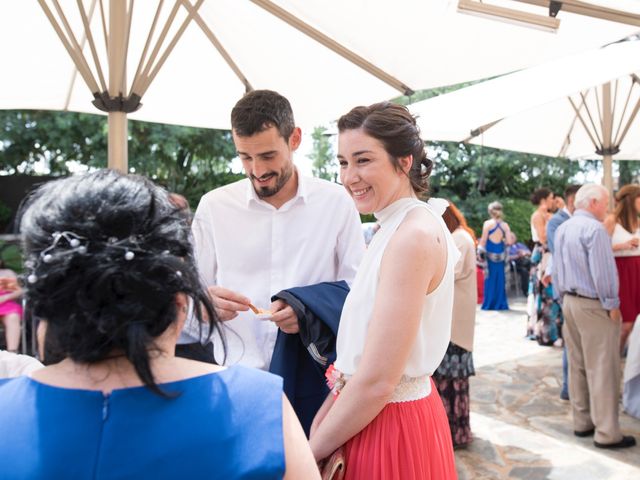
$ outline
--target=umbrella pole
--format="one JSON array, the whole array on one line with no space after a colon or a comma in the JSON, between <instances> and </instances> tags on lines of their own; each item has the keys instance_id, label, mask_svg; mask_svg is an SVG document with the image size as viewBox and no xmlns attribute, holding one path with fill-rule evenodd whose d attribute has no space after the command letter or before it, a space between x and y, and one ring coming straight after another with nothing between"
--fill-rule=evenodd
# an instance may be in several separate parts
<instances>
[{"instance_id":1,"label":"umbrella pole","mask_svg":"<svg viewBox=\"0 0 640 480\"><path fill-rule=\"evenodd\" d=\"M602 118L603 148L603 185L608 190L610 198L610 206L613 207L613 194L612 155L612 142L613 120L611 96L611 83L609 82L602 85L602 107L603 114Z\"/></svg>"},{"instance_id":2,"label":"umbrella pole","mask_svg":"<svg viewBox=\"0 0 640 480\"><path fill-rule=\"evenodd\" d=\"M610 197L610 202L613 197L613 183L612 166L613 162L612 159L612 155L608 154L603 156L603 186L608 190ZM611 209L613 207L613 203L610 203Z\"/></svg>"},{"instance_id":3,"label":"umbrella pole","mask_svg":"<svg viewBox=\"0 0 640 480\"><path fill-rule=\"evenodd\" d=\"M116 170L126 174L128 170L128 125L127 114L123 112L109 112L108 117L108 168Z\"/></svg>"},{"instance_id":4,"label":"umbrella pole","mask_svg":"<svg viewBox=\"0 0 640 480\"><path fill-rule=\"evenodd\" d=\"M115 98L125 94L126 74L125 70L127 33L126 31L127 19L126 0L109 0L109 25L108 48L109 76L109 96ZM110 111L108 115L108 167L127 174L128 168L128 156L127 143L128 139L127 122L127 113L120 111Z\"/></svg>"}]
</instances>

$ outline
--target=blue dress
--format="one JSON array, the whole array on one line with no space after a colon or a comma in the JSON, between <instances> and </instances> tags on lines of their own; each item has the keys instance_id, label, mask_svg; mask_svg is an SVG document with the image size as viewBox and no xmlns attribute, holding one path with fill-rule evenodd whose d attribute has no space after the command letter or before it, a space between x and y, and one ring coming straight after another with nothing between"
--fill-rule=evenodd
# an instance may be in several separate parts
<instances>
[{"instance_id":1,"label":"blue dress","mask_svg":"<svg viewBox=\"0 0 640 480\"><path fill-rule=\"evenodd\" d=\"M505 233L498 221L494 228L489 231L489 236L499 229L503 235L502 241L495 243L488 238L486 244L488 271L488 275L484 281L484 297L482 306L482 310L509 310L507 301L505 285L505 248L504 239ZM493 261L491 257L498 258L502 257L502 261Z\"/></svg>"},{"instance_id":2,"label":"blue dress","mask_svg":"<svg viewBox=\"0 0 640 480\"><path fill-rule=\"evenodd\" d=\"M0 384L0 479L145 479L281 479L285 471L284 444L282 424L282 380L277 376L235 365L223 371L161 385L164 391L179 392L179 396L170 399L161 397L144 387L117 389L107 396L101 392L48 386L27 377L19 377Z\"/></svg>"}]
</instances>

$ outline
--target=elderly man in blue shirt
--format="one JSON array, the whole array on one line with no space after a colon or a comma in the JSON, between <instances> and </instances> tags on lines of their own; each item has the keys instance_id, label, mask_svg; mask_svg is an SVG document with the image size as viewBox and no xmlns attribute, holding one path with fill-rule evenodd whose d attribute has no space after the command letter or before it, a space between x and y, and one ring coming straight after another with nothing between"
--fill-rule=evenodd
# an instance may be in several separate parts
<instances>
[{"instance_id":1,"label":"elderly man in blue shirt","mask_svg":"<svg viewBox=\"0 0 640 480\"><path fill-rule=\"evenodd\" d=\"M618 277L610 239L602 223L606 215L609 202L609 193L601 185L589 184L578 189L575 201L576 210L571 218L558 227L555 237L553 280L562 298L565 323L565 335L569 358L569 392L573 415L574 434L579 437L594 436L594 446L601 448L625 448L634 446L636 442L632 436L623 436L619 427L618 410L620 379L620 360L619 345L621 322L618 293Z\"/></svg>"}]
</instances>

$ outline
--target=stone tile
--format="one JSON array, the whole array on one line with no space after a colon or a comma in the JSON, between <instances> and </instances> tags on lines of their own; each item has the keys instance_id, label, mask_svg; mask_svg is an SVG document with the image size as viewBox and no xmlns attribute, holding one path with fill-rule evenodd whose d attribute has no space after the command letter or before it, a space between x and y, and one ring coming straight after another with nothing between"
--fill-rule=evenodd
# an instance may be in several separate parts
<instances>
[{"instance_id":1,"label":"stone tile","mask_svg":"<svg viewBox=\"0 0 640 480\"><path fill-rule=\"evenodd\" d=\"M480 457L487 462L499 466L506 466L503 460L493 444L486 440L481 438L476 438L466 449L466 453L470 456Z\"/></svg>"},{"instance_id":2,"label":"stone tile","mask_svg":"<svg viewBox=\"0 0 640 480\"><path fill-rule=\"evenodd\" d=\"M552 470L552 467L525 467L519 466L513 468L509 473L509 478L519 479L524 480L547 480Z\"/></svg>"},{"instance_id":3,"label":"stone tile","mask_svg":"<svg viewBox=\"0 0 640 480\"><path fill-rule=\"evenodd\" d=\"M570 404L558 398L562 379L561 364L562 349L542 346L523 338L526 324L523 304L515 303L509 312L486 312L478 311L474 355L477 376L470 379L471 408L472 412L471 423L475 440L468 448L455 452L460 479L496 479L609 480L640 479L640 446L620 451L604 451L593 447L591 438L583 439L573 436ZM640 441L640 420L624 414L621 409L620 424L625 434L634 434Z\"/></svg>"},{"instance_id":4,"label":"stone tile","mask_svg":"<svg viewBox=\"0 0 640 480\"><path fill-rule=\"evenodd\" d=\"M503 391L500 395L499 400L502 405L506 407L511 407L522 398L521 397L520 395L515 395L507 391Z\"/></svg>"},{"instance_id":5,"label":"stone tile","mask_svg":"<svg viewBox=\"0 0 640 480\"><path fill-rule=\"evenodd\" d=\"M510 464L525 464L541 466L538 464L543 463L548 467L548 462L540 459L542 458L538 455L537 455L530 451L515 447L506 447L502 448L503 458Z\"/></svg>"},{"instance_id":6,"label":"stone tile","mask_svg":"<svg viewBox=\"0 0 640 480\"><path fill-rule=\"evenodd\" d=\"M492 389L475 389L470 395L472 401L482 403L487 403L494 404L497 399L497 392Z\"/></svg>"},{"instance_id":7,"label":"stone tile","mask_svg":"<svg viewBox=\"0 0 640 480\"><path fill-rule=\"evenodd\" d=\"M566 410L564 406L553 403L547 398L534 397L524 405L519 408L518 413L529 417L547 415L559 415L565 412Z\"/></svg>"}]
</instances>

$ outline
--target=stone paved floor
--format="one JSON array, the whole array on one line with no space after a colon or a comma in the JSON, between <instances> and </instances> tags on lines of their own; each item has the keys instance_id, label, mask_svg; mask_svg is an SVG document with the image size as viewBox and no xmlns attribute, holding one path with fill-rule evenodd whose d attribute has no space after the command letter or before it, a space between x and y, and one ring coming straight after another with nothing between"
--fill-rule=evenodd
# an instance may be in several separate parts
<instances>
[{"instance_id":1,"label":"stone paved floor","mask_svg":"<svg viewBox=\"0 0 640 480\"><path fill-rule=\"evenodd\" d=\"M569 402L562 401L559 397L561 381L561 349L541 346L524 338L525 322L524 302L511 302L512 310L505 312L484 312L478 310L474 356L476 376L471 378L471 423L475 441L467 448L456 451L457 468L460 480L475 479L512 479L605 480L640 479L640 446L618 451L608 451L594 448L592 438L582 439L573 435ZM640 442L640 421L620 411L620 420L624 433L634 435Z\"/></svg>"}]
</instances>

